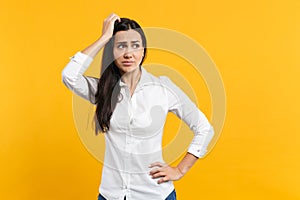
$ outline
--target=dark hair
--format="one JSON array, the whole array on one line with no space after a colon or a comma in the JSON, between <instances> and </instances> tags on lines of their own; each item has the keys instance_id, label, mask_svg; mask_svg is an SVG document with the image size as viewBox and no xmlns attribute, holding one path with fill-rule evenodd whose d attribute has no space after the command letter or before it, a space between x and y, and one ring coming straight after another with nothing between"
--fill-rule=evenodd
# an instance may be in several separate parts
<instances>
[{"instance_id":1,"label":"dark hair","mask_svg":"<svg viewBox=\"0 0 300 200\"><path fill-rule=\"evenodd\" d=\"M121 77L121 74L119 70L114 61L113 48L114 39L114 35L119 31L126 31L130 29L137 31L140 35L142 40L142 44L144 48L144 55L141 62L139 66L140 69L146 55L147 48L146 39L145 35L139 24L135 21L127 18L121 18L121 21L115 21L114 26L113 35L110 39L106 44L103 51L102 60L100 79L98 85L97 91L95 95L95 102L97 105L94 118L95 122L95 133L97 136L99 131L104 132L108 132L110 125L110 120L116 105L118 98L120 94L120 87L118 83Z\"/></svg>"}]
</instances>

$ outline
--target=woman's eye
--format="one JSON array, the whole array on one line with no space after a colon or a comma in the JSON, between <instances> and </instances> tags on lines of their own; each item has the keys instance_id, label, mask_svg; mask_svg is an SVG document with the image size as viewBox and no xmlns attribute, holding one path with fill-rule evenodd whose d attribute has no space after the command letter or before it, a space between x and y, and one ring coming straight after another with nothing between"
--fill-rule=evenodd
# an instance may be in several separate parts
<instances>
[{"instance_id":1,"label":"woman's eye","mask_svg":"<svg viewBox=\"0 0 300 200\"><path fill-rule=\"evenodd\" d=\"M126 46L124 45L119 45L116 47L120 48L124 48Z\"/></svg>"},{"instance_id":2,"label":"woman's eye","mask_svg":"<svg viewBox=\"0 0 300 200\"><path fill-rule=\"evenodd\" d=\"M121 44L116 47L119 49L123 49L127 47L127 45ZM138 44L133 44L133 46L132 44L133 48L138 48L141 46Z\"/></svg>"},{"instance_id":3,"label":"woman's eye","mask_svg":"<svg viewBox=\"0 0 300 200\"><path fill-rule=\"evenodd\" d=\"M138 44L134 44L133 47L135 48L139 48L141 46Z\"/></svg>"}]
</instances>

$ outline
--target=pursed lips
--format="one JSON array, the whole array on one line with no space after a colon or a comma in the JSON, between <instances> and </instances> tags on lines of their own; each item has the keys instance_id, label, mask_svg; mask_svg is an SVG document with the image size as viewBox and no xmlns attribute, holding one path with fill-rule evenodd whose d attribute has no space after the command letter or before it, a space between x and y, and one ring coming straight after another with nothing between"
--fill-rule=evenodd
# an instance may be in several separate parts
<instances>
[{"instance_id":1,"label":"pursed lips","mask_svg":"<svg viewBox=\"0 0 300 200\"><path fill-rule=\"evenodd\" d=\"M135 62L133 61L123 61L121 62L125 65L130 65Z\"/></svg>"}]
</instances>

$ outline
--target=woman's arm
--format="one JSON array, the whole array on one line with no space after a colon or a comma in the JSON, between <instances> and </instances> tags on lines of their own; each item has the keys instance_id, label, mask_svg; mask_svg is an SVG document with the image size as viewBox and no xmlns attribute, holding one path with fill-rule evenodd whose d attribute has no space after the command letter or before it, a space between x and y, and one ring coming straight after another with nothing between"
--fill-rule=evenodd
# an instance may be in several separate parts
<instances>
[{"instance_id":1,"label":"woman's arm","mask_svg":"<svg viewBox=\"0 0 300 200\"><path fill-rule=\"evenodd\" d=\"M104 36L101 36L101 37L80 52L83 53L90 57L94 59L95 57L108 41L110 39Z\"/></svg>"},{"instance_id":2,"label":"woman's arm","mask_svg":"<svg viewBox=\"0 0 300 200\"><path fill-rule=\"evenodd\" d=\"M71 59L67 65L66 65L62 71L62 81L66 87L72 91L75 94L89 101L93 104L95 104L95 96L99 79L95 77L91 77L83 75L83 74L87 69L93 60L93 58L87 55L80 52L77 52L75 55L70 58Z\"/></svg>"},{"instance_id":3,"label":"woman's arm","mask_svg":"<svg viewBox=\"0 0 300 200\"><path fill-rule=\"evenodd\" d=\"M184 176L187 172L194 164L198 158L202 158L206 154L208 145L212 139L215 131L204 114L190 99L187 95L166 76L162 76L160 77L166 88L169 92L168 98L169 106L169 110L175 114L186 123L189 127L194 133L194 136L191 142L187 152L185 156L181 161L176 167L172 167L166 164L158 162L152 164L150 167L158 166L158 168L151 170L150 174L154 178L163 177L157 181L160 183L170 180L177 180Z\"/></svg>"},{"instance_id":4,"label":"woman's arm","mask_svg":"<svg viewBox=\"0 0 300 200\"><path fill-rule=\"evenodd\" d=\"M81 52L93 58L98 54L98 53L104 46L109 40L112 36L114 28L114 24L116 20L119 20L120 22L120 17L117 15L113 13L112 13L104 20L102 28L102 34L100 38L90 45L83 50Z\"/></svg>"},{"instance_id":5,"label":"woman's arm","mask_svg":"<svg viewBox=\"0 0 300 200\"><path fill-rule=\"evenodd\" d=\"M188 152L187 152L185 156L177 166L177 167L180 171L182 175L185 175L198 159L199 158L194 155Z\"/></svg>"},{"instance_id":6,"label":"woman's arm","mask_svg":"<svg viewBox=\"0 0 300 200\"><path fill-rule=\"evenodd\" d=\"M195 103L191 101L191 99L172 81L166 76L160 76L161 79L164 85L169 92L168 99L169 107L169 111L173 113L187 124L194 134L194 136L188 148L188 152L192 154L198 158L202 158L207 152L207 147L212 139L214 134L214 129L203 112L199 109Z\"/></svg>"},{"instance_id":7,"label":"woman's arm","mask_svg":"<svg viewBox=\"0 0 300 200\"><path fill-rule=\"evenodd\" d=\"M81 51L78 51L74 56L70 57L70 61L65 67L62 72L62 81L66 86L68 88L74 93L80 96L94 104L95 104L95 94L97 90L97 87L99 79L100 78L85 76L84 73L92 62L94 58L109 40L112 36L114 25L115 20L120 19L116 14L113 13L105 19L103 24L102 33L101 37L93 43Z\"/></svg>"}]
</instances>

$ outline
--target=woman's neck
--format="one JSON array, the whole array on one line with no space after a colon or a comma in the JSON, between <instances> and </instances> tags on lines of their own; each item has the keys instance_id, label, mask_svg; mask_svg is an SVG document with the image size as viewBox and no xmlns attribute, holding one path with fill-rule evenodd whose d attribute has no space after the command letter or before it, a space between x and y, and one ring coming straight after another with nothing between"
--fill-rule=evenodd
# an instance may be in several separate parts
<instances>
[{"instance_id":1,"label":"woman's neck","mask_svg":"<svg viewBox=\"0 0 300 200\"><path fill-rule=\"evenodd\" d=\"M136 86L140 79L141 75L141 73L142 73L140 68L138 66L138 68L132 71L128 72L122 74L121 79L129 88L132 96L133 91L135 90Z\"/></svg>"}]
</instances>

